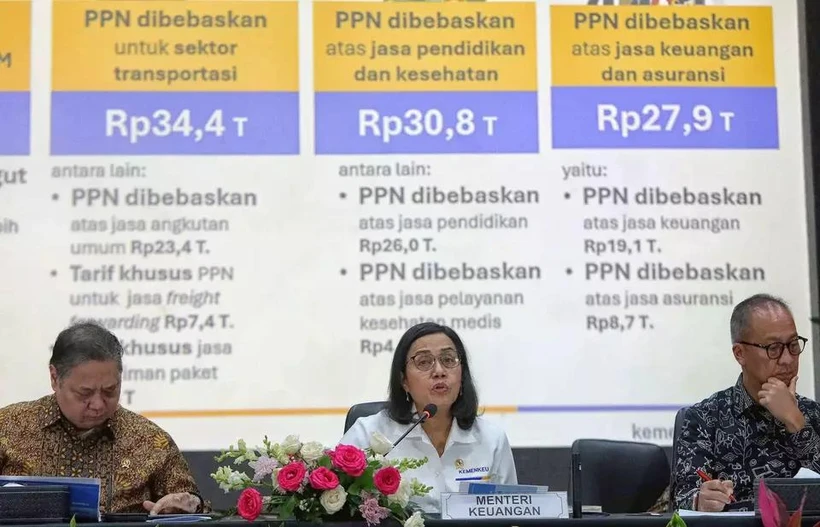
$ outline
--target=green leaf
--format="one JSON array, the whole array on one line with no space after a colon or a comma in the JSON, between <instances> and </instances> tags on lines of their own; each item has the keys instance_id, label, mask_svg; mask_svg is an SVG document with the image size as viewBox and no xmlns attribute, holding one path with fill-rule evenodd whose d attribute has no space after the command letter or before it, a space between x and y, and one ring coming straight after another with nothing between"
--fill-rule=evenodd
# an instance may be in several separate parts
<instances>
[{"instance_id":1,"label":"green leaf","mask_svg":"<svg viewBox=\"0 0 820 527\"><path fill-rule=\"evenodd\" d=\"M355 480L354 478L342 472L336 472L339 479L341 485L346 489L351 485L352 485Z\"/></svg>"},{"instance_id":2,"label":"green leaf","mask_svg":"<svg viewBox=\"0 0 820 527\"><path fill-rule=\"evenodd\" d=\"M374 470L371 466L370 468L366 469L363 474L356 479L356 483L363 489L372 489L374 486Z\"/></svg>"},{"instance_id":3,"label":"green leaf","mask_svg":"<svg viewBox=\"0 0 820 527\"><path fill-rule=\"evenodd\" d=\"M675 511L672 516L666 527L686 527L686 524L677 511Z\"/></svg>"},{"instance_id":4,"label":"green leaf","mask_svg":"<svg viewBox=\"0 0 820 527\"><path fill-rule=\"evenodd\" d=\"M298 502L297 496L293 495L288 498L282 505L279 510L279 517L282 519L289 519L294 517L294 510Z\"/></svg>"},{"instance_id":5,"label":"green leaf","mask_svg":"<svg viewBox=\"0 0 820 527\"><path fill-rule=\"evenodd\" d=\"M71 527L76 527L77 524L76 519L76 515L73 515L70 520L69 525Z\"/></svg>"}]
</instances>

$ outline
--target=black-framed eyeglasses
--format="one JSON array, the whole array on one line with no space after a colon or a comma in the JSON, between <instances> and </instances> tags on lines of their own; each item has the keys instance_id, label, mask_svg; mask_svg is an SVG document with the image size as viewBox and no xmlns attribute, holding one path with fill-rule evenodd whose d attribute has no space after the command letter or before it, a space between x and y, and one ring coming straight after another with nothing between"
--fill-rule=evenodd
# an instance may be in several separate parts
<instances>
[{"instance_id":1,"label":"black-framed eyeglasses","mask_svg":"<svg viewBox=\"0 0 820 527\"><path fill-rule=\"evenodd\" d=\"M457 367L460 363L460 358L456 352L446 352L437 357L430 353L419 353L408 359L408 362L412 362L417 369L421 371L429 371L433 369L437 360L444 368L451 369Z\"/></svg>"},{"instance_id":2,"label":"black-framed eyeglasses","mask_svg":"<svg viewBox=\"0 0 820 527\"><path fill-rule=\"evenodd\" d=\"M804 349L808 339L801 336L799 336L794 339L786 343L780 342L775 342L765 345L743 341L738 341L738 343L764 349L769 359L776 360L780 358L784 350L787 349L791 355L796 356L800 354Z\"/></svg>"}]
</instances>

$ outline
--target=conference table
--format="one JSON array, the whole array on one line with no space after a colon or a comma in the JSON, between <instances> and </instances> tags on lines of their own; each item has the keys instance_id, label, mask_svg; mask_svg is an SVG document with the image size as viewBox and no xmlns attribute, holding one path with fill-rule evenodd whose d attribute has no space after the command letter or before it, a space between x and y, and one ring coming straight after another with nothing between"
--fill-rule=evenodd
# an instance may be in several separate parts
<instances>
[{"instance_id":1,"label":"conference table","mask_svg":"<svg viewBox=\"0 0 820 527\"><path fill-rule=\"evenodd\" d=\"M578 519L553 519L535 520L531 519L513 520L451 520L429 519L425 520L425 527L598 527L665 527L670 520L671 514L661 515L615 515L587 517ZM759 527L763 525L759 517L751 516L712 516L684 517L687 527L715 526L720 527ZM279 527L283 522L275 519L251 522L239 519L231 518L183 525L195 525L219 527ZM366 522L326 522L320 527L366 527ZM95 523L96 527L133 527L146 524L143 522L130 522L126 523ZM15 527L66 527L66 524L26 524L14 523ZM820 517L805 517L802 522L802 527L812 527L820 521ZM283 527L310 527L310 524L293 521L285 521ZM386 527L398 526L400 524L384 522L381 526ZM152 522L152 526L163 525Z\"/></svg>"}]
</instances>

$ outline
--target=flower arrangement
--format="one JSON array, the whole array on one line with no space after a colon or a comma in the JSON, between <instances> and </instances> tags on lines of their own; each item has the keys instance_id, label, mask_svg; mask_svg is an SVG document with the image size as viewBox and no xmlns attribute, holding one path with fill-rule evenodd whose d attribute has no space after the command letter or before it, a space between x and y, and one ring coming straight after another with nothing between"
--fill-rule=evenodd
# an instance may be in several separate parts
<instances>
[{"instance_id":1,"label":"flower arrangement","mask_svg":"<svg viewBox=\"0 0 820 527\"><path fill-rule=\"evenodd\" d=\"M382 435L374 432L368 448L363 450L354 446L340 445L330 450L316 442L301 443L298 436L290 435L281 443L271 443L266 436L261 447L249 449L243 439L216 458L217 463L232 459L232 466L246 464L254 473L249 475L229 465L220 467L211 476L225 492L242 490L237 503L237 512L246 520L253 521L263 513L272 514L282 520L293 519L318 523L324 520L345 520L362 518L370 525L378 525L387 517L403 522L405 527L423 527L424 521L420 511L413 511L409 498L427 495L431 489L416 480L404 477L403 472L423 466L428 459L385 459L393 444Z\"/></svg>"}]
</instances>

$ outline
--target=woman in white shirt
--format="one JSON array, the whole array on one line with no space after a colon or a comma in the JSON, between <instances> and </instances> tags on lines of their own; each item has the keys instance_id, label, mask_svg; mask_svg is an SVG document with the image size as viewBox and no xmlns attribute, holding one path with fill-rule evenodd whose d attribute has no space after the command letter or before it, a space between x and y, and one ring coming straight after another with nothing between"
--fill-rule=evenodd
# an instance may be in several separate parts
<instances>
[{"instance_id":1,"label":"woman in white shirt","mask_svg":"<svg viewBox=\"0 0 820 527\"><path fill-rule=\"evenodd\" d=\"M428 458L428 462L418 469L406 472L408 476L434 488L427 496L416 498L416 504L427 512L440 512L440 492L457 492L462 481L473 481L503 484L518 484L511 448L505 433L500 427L477 415L478 398L471 374L465 348L459 336L450 327L429 322L410 327L401 338L394 353L389 384L388 408L375 415L359 418L339 443L368 448L372 432L378 431L394 443L410 427L415 416L430 402L438 406L435 415L414 429L388 454L387 458Z\"/></svg>"}]
</instances>

